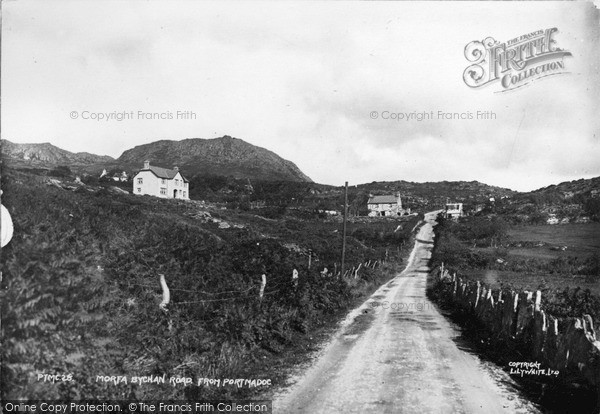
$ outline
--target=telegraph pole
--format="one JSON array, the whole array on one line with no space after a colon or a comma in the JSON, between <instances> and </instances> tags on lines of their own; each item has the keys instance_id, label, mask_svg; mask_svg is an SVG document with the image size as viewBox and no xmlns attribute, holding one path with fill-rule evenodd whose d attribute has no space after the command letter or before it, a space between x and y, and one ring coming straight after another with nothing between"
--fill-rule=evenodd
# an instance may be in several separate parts
<instances>
[{"instance_id":1,"label":"telegraph pole","mask_svg":"<svg viewBox=\"0 0 600 414\"><path fill-rule=\"evenodd\" d=\"M343 228L343 238L342 249L341 270L341 276L344 277L345 263L346 241L347 224L348 204L348 183L346 180L345 185L345 196L344 205Z\"/></svg>"}]
</instances>

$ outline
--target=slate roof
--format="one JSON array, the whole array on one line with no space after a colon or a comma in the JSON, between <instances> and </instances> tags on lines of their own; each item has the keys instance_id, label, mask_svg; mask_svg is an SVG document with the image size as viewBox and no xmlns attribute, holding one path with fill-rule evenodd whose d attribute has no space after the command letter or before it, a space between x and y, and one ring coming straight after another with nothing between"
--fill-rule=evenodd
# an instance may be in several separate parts
<instances>
[{"instance_id":1,"label":"slate roof","mask_svg":"<svg viewBox=\"0 0 600 414\"><path fill-rule=\"evenodd\" d=\"M142 171L146 170L147 171L148 170L155 174L157 177L165 179L174 179L178 172L180 173L182 178L183 178L184 182L190 182L178 171L164 168L155 166L150 166L149 169L142 169Z\"/></svg>"},{"instance_id":2,"label":"slate roof","mask_svg":"<svg viewBox=\"0 0 600 414\"><path fill-rule=\"evenodd\" d=\"M373 196L368 200L368 204L393 204L397 203L397 197L393 195L381 195L377 196Z\"/></svg>"}]
</instances>

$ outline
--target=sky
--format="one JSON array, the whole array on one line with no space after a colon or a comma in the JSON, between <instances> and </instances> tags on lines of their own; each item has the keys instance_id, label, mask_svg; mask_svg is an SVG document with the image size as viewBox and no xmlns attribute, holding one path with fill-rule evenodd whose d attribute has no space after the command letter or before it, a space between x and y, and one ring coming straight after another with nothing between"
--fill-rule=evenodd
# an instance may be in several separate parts
<instances>
[{"instance_id":1,"label":"sky","mask_svg":"<svg viewBox=\"0 0 600 414\"><path fill-rule=\"evenodd\" d=\"M213 138L229 135L270 150L291 161L316 182L335 185L401 180L413 181L474 180L524 192L560 182L600 176L600 43L598 9L592 2L316 2L66 1L20 1L2 2L1 137L16 143L51 143L66 150L118 157L126 149L162 139ZM504 92L498 82L478 88L467 87L462 74L471 63L465 57L465 45L491 37L502 43L529 33L556 27L555 44L572 55L564 58L564 73L537 79L522 87ZM446 119L447 113L470 116L474 119ZM494 119L477 119L477 111L492 114ZM417 114L429 113L431 119L416 119Z\"/></svg>"}]
</instances>

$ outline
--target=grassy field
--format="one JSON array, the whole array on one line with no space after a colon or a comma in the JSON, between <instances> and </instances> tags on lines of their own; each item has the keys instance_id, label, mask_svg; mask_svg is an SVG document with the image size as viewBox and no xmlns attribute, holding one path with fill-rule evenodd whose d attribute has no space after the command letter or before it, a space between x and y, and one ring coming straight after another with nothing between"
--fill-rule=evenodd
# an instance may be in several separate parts
<instances>
[{"instance_id":1,"label":"grassy field","mask_svg":"<svg viewBox=\"0 0 600 414\"><path fill-rule=\"evenodd\" d=\"M593 275L569 274L558 271L541 273L534 268L545 265L550 268L554 267L558 263L579 263L589 259L600 253L600 223L583 224L514 226L508 229L506 241L501 248L486 247L472 248L472 251L493 257L500 257L507 261L502 266L510 268L516 263L525 264L530 264L530 268L523 271L507 270L499 266L495 269L466 269L465 277L479 279L489 284L495 288L501 285L508 285L523 289L570 288L576 288L589 289L596 294L600 295L600 279Z\"/></svg>"},{"instance_id":2,"label":"grassy field","mask_svg":"<svg viewBox=\"0 0 600 414\"><path fill-rule=\"evenodd\" d=\"M442 220L436 228L436 244L433 257L433 265L443 262L461 276L471 280L480 281L494 289L541 290L544 305L557 316L580 316L584 313L591 314L595 320L600 320L600 223L532 226L509 226L500 219L491 220L472 217L456 222Z\"/></svg>"},{"instance_id":3,"label":"grassy field","mask_svg":"<svg viewBox=\"0 0 600 414\"><path fill-rule=\"evenodd\" d=\"M517 226L511 227L508 231L508 236L511 241L510 255L525 257L529 257L551 259L558 257L562 257L573 256L583 258L600 252L600 223L590 223L586 224L545 225L537 226ZM532 244L543 243L543 246L527 247L517 247L514 245L524 242L531 242ZM556 248L566 246L566 250L556 250Z\"/></svg>"}]
</instances>

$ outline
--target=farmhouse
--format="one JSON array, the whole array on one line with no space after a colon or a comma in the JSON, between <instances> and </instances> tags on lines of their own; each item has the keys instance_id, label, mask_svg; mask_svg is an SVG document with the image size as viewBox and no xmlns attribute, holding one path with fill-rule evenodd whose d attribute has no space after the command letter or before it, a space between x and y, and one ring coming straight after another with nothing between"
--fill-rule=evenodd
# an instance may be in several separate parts
<instances>
[{"instance_id":1,"label":"farmhouse","mask_svg":"<svg viewBox=\"0 0 600 414\"><path fill-rule=\"evenodd\" d=\"M463 215L463 203L447 203L445 207L445 217L448 218L455 218L462 217Z\"/></svg>"},{"instance_id":2,"label":"farmhouse","mask_svg":"<svg viewBox=\"0 0 600 414\"><path fill-rule=\"evenodd\" d=\"M403 214L402 204L400 195L399 193L395 195L384 195L370 196L367 205L369 211L368 216L370 217L391 216L395 216Z\"/></svg>"},{"instance_id":3,"label":"farmhouse","mask_svg":"<svg viewBox=\"0 0 600 414\"><path fill-rule=\"evenodd\" d=\"M145 161L143 169L136 174L133 180L133 193L137 195L149 195L164 198L171 198L189 200L189 182L179 171L177 166L172 170L154 166L150 166L150 161Z\"/></svg>"}]
</instances>

